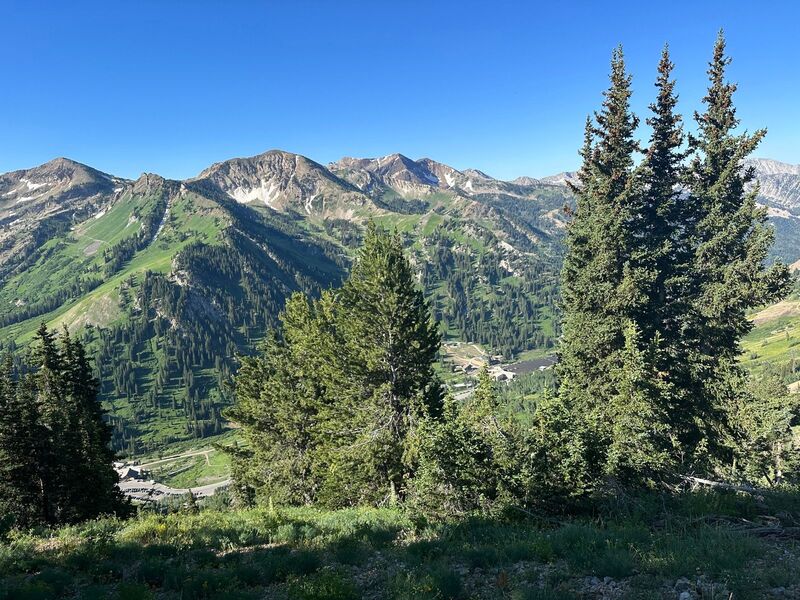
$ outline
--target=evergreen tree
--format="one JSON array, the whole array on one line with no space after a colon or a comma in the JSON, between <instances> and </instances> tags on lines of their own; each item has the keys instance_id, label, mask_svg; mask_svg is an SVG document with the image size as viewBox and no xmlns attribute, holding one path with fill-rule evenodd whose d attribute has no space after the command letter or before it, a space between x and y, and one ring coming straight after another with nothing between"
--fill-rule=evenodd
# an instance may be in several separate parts
<instances>
[{"instance_id":1,"label":"evergreen tree","mask_svg":"<svg viewBox=\"0 0 800 600\"><path fill-rule=\"evenodd\" d=\"M272 332L263 346L260 356L245 358L237 376L237 404L225 414L241 425L249 450L247 455L234 456L234 462L242 463L243 472L235 478L246 486L236 492L241 501L271 498L281 503L306 504L316 501L326 470L320 463L331 442L325 435L325 411L323 405L328 399L326 392L333 389L334 378L324 376L335 368L325 363L336 360L336 354L325 348L326 326L323 315L330 296L312 304L303 294L295 294L289 300L280 316L281 332Z\"/></svg>"},{"instance_id":2,"label":"evergreen tree","mask_svg":"<svg viewBox=\"0 0 800 600\"><path fill-rule=\"evenodd\" d=\"M775 486L787 481L796 481L800 475L800 444L792 427L800 418L800 396L789 393L784 382L775 373L769 373L759 380L750 384L746 394L742 396L730 414L735 462L733 477L753 484Z\"/></svg>"},{"instance_id":3,"label":"evergreen tree","mask_svg":"<svg viewBox=\"0 0 800 600\"><path fill-rule=\"evenodd\" d=\"M671 77L674 66L670 58L668 47L664 47L658 67L658 76L656 82L657 100L649 106L653 115L646 120L652 130L650 141L640 173L643 183L636 235L637 239L639 267L646 270L650 276L646 283L646 303L634 318L643 339L650 340L658 333L667 351L666 358L679 345L680 329L679 317L685 310L682 300L681 287L685 282L690 249L684 226L685 203L681 202L680 184L684 174L683 161L687 153L682 148L684 139L681 116L675 112L678 99L674 91L675 82Z\"/></svg>"},{"instance_id":4,"label":"evergreen tree","mask_svg":"<svg viewBox=\"0 0 800 600\"><path fill-rule=\"evenodd\" d=\"M554 394L547 388L535 408L532 425L523 432L520 442L513 447L516 455L514 462L518 486L516 496L525 506L543 504L551 508L564 509L564 500L569 500L582 496L592 489L598 468L589 463L595 453L591 446L595 443L589 421L575 411L575 406L567 400L563 394Z\"/></svg>"},{"instance_id":5,"label":"evergreen tree","mask_svg":"<svg viewBox=\"0 0 800 600\"><path fill-rule=\"evenodd\" d=\"M101 514L123 514L127 509L124 497L117 486L118 476L113 467L114 453L110 448L111 430L104 420L104 413L98 397L99 383L95 377L84 347L81 342L72 339L66 327L60 339L64 366L65 403L69 413L68 422L77 429L68 439L71 445L66 452L74 462L68 466L69 476L75 481L75 489L71 501L74 507L74 520L82 520ZM93 490L90 495L85 490Z\"/></svg>"},{"instance_id":6,"label":"evergreen tree","mask_svg":"<svg viewBox=\"0 0 800 600\"><path fill-rule=\"evenodd\" d=\"M370 223L350 275L338 295L337 326L344 344L345 368L354 385L340 422L355 430L354 438L340 458L348 466L342 468L363 474L364 490L369 490L373 501L396 494L402 495L406 482L413 473L415 461L413 434L421 418L440 415L442 406L442 389L433 369L442 337L430 315L430 308L417 286L412 268L404 253L400 236Z\"/></svg>"},{"instance_id":7,"label":"evergreen tree","mask_svg":"<svg viewBox=\"0 0 800 600\"><path fill-rule=\"evenodd\" d=\"M281 327L267 341L260 356L244 360L236 379L237 403L227 414L242 426L249 450L237 450L234 456L235 491L242 501L272 498L280 502L301 503L317 502L331 506L378 503L401 496L417 465L416 433L422 418L441 415L441 388L432 366L438 352L440 335L415 281L399 237L371 224L350 276L341 289L327 293L314 302L299 294L290 299L280 317Z\"/></svg>"},{"instance_id":8,"label":"evergreen tree","mask_svg":"<svg viewBox=\"0 0 800 600\"><path fill-rule=\"evenodd\" d=\"M477 382L474 392L467 405L464 411L470 420L480 427L491 427L491 422L498 411L498 399L494 384L489 373L488 367L485 364L478 373Z\"/></svg>"},{"instance_id":9,"label":"evergreen tree","mask_svg":"<svg viewBox=\"0 0 800 600\"><path fill-rule=\"evenodd\" d=\"M660 341L659 334L648 344L642 343L641 335L632 322L625 330L625 347L620 365L614 375L618 378L617 391L608 408L613 423L605 472L617 481L630 486L642 486L655 487L666 474L674 472L674 450L667 415L661 399L670 396L669 384L665 379L665 373L657 371L655 365L666 362L658 358Z\"/></svg>"},{"instance_id":10,"label":"evergreen tree","mask_svg":"<svg viewBox=\"0 0 800 600\"><path fill-rule=\"evenodd\" d=\"M449 396L445 401L442 419L424 419L419 430L419 467L410 485L408 504L414 509L430 517L447 518L475 513L493 512L502 507L508 465L503 461L509 457L505 448L498 447L501 440L484 426L487 418L496 418L494 413L475 413L476 405L460 406ZM478 400L478 406L485 408L489 406ZM475 421L480 414L483 419Z\"/></svg>"},{"instance_id":11,"label":"evergreen tree","mask_svg":"<svg viewBox=\"0 0 800 600\"><path fill-rule=\"evenodd\" d=\"M24 528L39 522L41 515L41 491L42 483L39 470L40 450L39 442L42 438L43 433L33 399L23 392L16 382L12 358L10 354L4 358L0 375L0 514L11 517L12 524Z\"/></svg>"},{"instance_id":12,"label":"evergreen tree","mask_svg":"<svg viewBox=\"0 0 800 600\"><path fill-rule=\"evenodd\" d=\"M709 445L713 456L722 451L718 443L725 428L725 413L743 392L738 363L741 339L752 327L746 312L755 306L779 300L790 290L791 278L785 265L778 263L767 266L766 259L774 238L774 232L767 222L766 209L756 204L757 188L747 191L747 187L754 179L754 169L743 166L743 160L753 152L765 134L764 130L736 135L735 130L739 123L732 99L737 86L725 81L725 70L731 60L725 55L725 40L720 32L708 73L711 82L704 100L705 112L694 115L700 132L689 140L694 154L686 181L688 192L684 214L692 246L691 261L685 293L688 308L681 324L686 353L678 359L690 367L688 393L676 414L682 427L679 436L685 449Z\"/></svg>"},{"instance_id":13,"label":"evergreen tree","mask_svg":"<svg viewBox=\"0 0 800 600\"><path fill-rule=\"evenodd\" d=\"M602 110L596 114L596 127L588 120L582 152L583 164L579 174L579 185L575 187L577 207L567 234L567 248L562 275L562 340L559 355L560 394L566 408L585 419L594 439L586 449L591 455L585 464L601 467L605 459L603 455L611 434L611 417L606 408L617 393L613 373L618 369L625 342L624 329L633 309L642 303L640 272L633 261L637 258L635 239L636 213L640 199L640 180L634 173L634 153L639 149L634 135L639 120L630 112L631 77L627 74L621 49L615 49L611 64L611 86L606 92Z\"/></svg>"},{"instance_id":14,"label":"evergreen tree","mask_svg":"<svg viewBox=\"0 0 800 600\"><path fill-rule=\"evenodd\" d=\"M71 451L74 446L75 424L69 418L64 399L63 362L57 346L55 335L42 323L36 333L31 353L30 370L22 383L23 393L32 394L38 412L43 434L39 441L40 448L38 470L41 486L41 520L46 523L57 523L70 518L70 490L73 486L70 469L74 457ZM62 436L62 426L66 435Z\"/></svg>"},{"instance_id":15,"label":"evergreen tree","mask_svg":"<svg viewBox=\"0 0 800 600\"><path fill-rule=\"evenodd\" d=\"M126 514L129 508L117 486L117 476L112 467L113 453L109 450L110 432L102 420L103 414L97 399L97 384L82 345L64 333L59 346L55 337L43 324L37 332L27 366L23 364L24 375L15 382L11 360L7 360L0 381L0 457L7 457L0 466L0 506L6 507L21 525L70 523L95 517L101 514Z\"/></svg>"}]
</instances>

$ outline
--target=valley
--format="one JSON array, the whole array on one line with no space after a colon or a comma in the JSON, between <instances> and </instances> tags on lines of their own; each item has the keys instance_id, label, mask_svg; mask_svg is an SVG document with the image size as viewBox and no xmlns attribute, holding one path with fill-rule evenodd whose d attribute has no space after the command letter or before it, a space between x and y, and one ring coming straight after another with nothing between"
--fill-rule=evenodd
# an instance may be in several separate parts
<instances>
[{"instance_id":1,"label":"valley","mask_svg":"<svg viewBox=\"0 0 800 600\"><path fill-rule=\"evenodd\" d=\"M7 348L25 346L42 320L52 328L67 327L89 345L112 426L114 449L132 458L187 443L199 446L228 430L223 411L231 402L230 382L241 355L253 354L288 296L297 291L314 295L342 280L368 219L400 231L446 341L438 369L453 389L463 391L481 361L494 356L496 377L510 378L508 364L552 356L558 335L558 279L571 194L566 184L573 174L501 181L475 170L457 170L429 159L413 160L398 154L375 159L346 158L326 166L292 153L271 151L261 155L216 163L188 181L172 181L150 173L129 181L64 158L36 168L0 175L0 326L0 339ZM766 205L777 232L776 255L787 261L800 260L800 175L796 167L768 160L753 161L761 186L759 201ZM759 370L764 360L789 354L797 335L791 301L763 317L746 344L747 365ZM797 378L796 366L788 366L787 383ZM474 358L463 357L460 348L472 348Z\"/></svg>"}]
</instances>

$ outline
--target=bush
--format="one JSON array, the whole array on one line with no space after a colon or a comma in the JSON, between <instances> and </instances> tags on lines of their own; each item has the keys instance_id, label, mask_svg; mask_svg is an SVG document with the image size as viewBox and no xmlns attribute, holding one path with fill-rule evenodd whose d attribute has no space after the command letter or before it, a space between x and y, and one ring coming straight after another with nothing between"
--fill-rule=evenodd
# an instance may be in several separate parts
<instances>
[{"instance_id":1,"label":"bush","mask_svg":"<svg viewBox=\"0 0 800 600\"><path fill-rule=\"evenodd\" d=\"M288 588L288 600L358 600L359 596L352 581L341 574L334 571L324 571L316 575L296 579L291 582Z\"/></svg>"},{"instance_id":2,"label":"bush","mask_svg":"<svg viewBox=\"0 0 800 600\"><path fill-rule=\"evenodd\" d=\"M496 512L501 505L502 491L501 477L505 470L503 462L506 452L501 446L503 441L496 431L485 431L470 420L468 414L450 399L443 420L430 420L424 423L419 432L420 450L419 469L410 487L408 504L413 510L430 518L441 520L470 514Z\"/></svg>"},{"instance_id":3,"label":"bush","mask_svg":"<svg viewBox=\"0 0 800 600\"><path fill-rule=\"evenodd\" d=\"M391 586L391 597L396 600L438 599L457 600L466 597L461 578L458 573L444 565L437 565L401 575L395 578Z\"/></svg>"}]
</instances>

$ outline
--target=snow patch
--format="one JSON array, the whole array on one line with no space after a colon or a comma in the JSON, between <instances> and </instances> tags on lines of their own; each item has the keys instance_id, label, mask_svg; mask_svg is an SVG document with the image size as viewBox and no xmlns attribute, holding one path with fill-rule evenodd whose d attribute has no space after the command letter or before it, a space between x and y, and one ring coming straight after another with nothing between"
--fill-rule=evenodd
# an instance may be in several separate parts
<instances>
[{"instance_id":1,"label":"snow patch","mask_svg":"<svg viewBox=\"0 0 800 600\"><path fill-rule=\"evenodd\" d=\"M42 187L48 185L47 183L35 183L27 179L21 177L20 181L25 183L29 191L30 190L34 190Z\"/></svg>"},{"instance_id":2,"label":"snow patch","mask_svg":"<svg viewBox=\"0 0 800 600\"><path fill-rule=\"evenodd\" d=\"M155 242L167 222L170 211L170 207L169 202L168 204L161 221L154 236L152 241Z\"/></svg>"},{"instance_id":3,"label":"snow patch","mask_svg":"<svg viewBox=\"0 0 800 600\"><path fill-rule=\"evenodd\" d=\"M439 186L439 179L435 176L428 173L424 173L424 178L435 185Z\"/></svg>"},{"instance_id":4,"label":"snow patch","mask_svg":"<svg viewBox=\"0 0 800 600\"><path fill-rule=\"evenodd\" d=\"M270 182L262 181L260 186L251 189L239 188L233 190L229 193L238 203L249 203L255 201L263 201L265 205L270 206L278 197L280 190L279 185L274 182Z\"/></svg>"},{"instance_id":5,"label":"snow patch","mask_svg":"<svg viewBox=\"0 0 800 600\"><path fill-rule=\"evenodd\" d=\"M305 203L305 208L306 212L310 215L312 211L312 206L313 200L319 195L317 194L312 194Z\"/></svg>"},{"instance_id":6,"label":"snow patch","mask_svg":"<svg viewBox=\"0 0 800 600\"><path fill-rule=\"evenodd\" d=\"M474 189L473 184L471 179L469 179L465 185L464 187L466 191L467 190L474 192Z\"/></svg>"},{"instance_id":7,"label":"snow patch","mask_svg":"<svg viewBox=\"0 0 800 600\"><path fill-rule=\"evenodd\" d=\"M453 187L455 182L455 180L451 173L445 173L445 179L449 187Z\"/></svg>"}]
</instances>

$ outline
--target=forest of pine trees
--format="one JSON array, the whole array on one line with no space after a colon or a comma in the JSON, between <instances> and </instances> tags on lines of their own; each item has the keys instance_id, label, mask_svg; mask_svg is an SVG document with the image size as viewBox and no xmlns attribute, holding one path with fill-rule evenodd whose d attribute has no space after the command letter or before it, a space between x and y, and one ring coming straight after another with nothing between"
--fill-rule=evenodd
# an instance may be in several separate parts
<instances>
[{"instance_id":1,"label":"forest of pine trees","mask_svg":"<svg viewBox=\"0 0 800 600\"><path fill-rule=\"evenodd\" d=\"M128 424L104 422L98 392L139 399L141 411L182 410L195 438L220 431L222 417L192 373L198 365L228 379L233 355L244 339L261 338L264 323L271 326L257 355L243 358L235 380L235 401L223 414L239 428L242 444L226 447L232 458L233 495L243 506L261 502L332 507L403 504L435 517L504 510L507 506L563 511L619 490L676 490L688 474L759 486L798 482L800 462L792 429L800 418L800 405L776 374L752 382L739 364L740 342L752 326L747 311L783 298L794 284L786 265L767 261L774 234L752 188L753 170L743 166L766 132L740 133L733 101L735 86L726 80L725 42L721 34L715 45L703 111L695 114L696 134L684 133L668 48L659 62L645 148L636 140L640 119L631 112L632 82L620 47L612 55L610 81L600 110L587 120L560 285L561 334L554 382L542 376L538 401L515 401L499 391L484 368L472 395L459 401L447 394L433 367L440 358L441 319L477 340L512 352L554 343L539 322L555 311L555 283L535 276L548 270L532 258L528 288L504 284L490 253L473 265L443 238L429 240L430 259L419 281L400 234L370 222L347 278L340 282L338 265L326 275L331 287L320 294L309 278L289 282L282 266L257 248L244 252L251 240L245 235L229 248L189 245L176 266L197 277L202 297L158 273L145 274L130 322L99 332L98 382L83 345L66 331L57 337L43 325L26 354L12 348L0 370L0 511L20 527L68 523L129 510L116 485L111 442L122 448L134 443ZM473 293L475 271L501 290L504 298L486 307ZM131 367L144 354L159 363L148 389L139 388ZM434 281L446 283L451 305L431 305L422 291ZM225 279L241 284L237 302L216 289ZM205 317L209 303L230 316L227 325ZM176 385L185 391L179 399L161 392ZM291 238L270 229L272 240L289 244ZM272 316L286 295L297 288L276 319ZM191 336L170 327L176 316ZM152 219L144 230L150 236L157 224ZM124 360L112 350L126 347Z\"/></svg>"},{"instance_id":2,"label":"forest of pine trees","mask_svg":"<svg viewBox=\"0 0 800 600\"><path fill-rule=\"evenodd\" d=\"M241 502L271 499L281 502L335 506L403 501L431 515L493 510L510 504L562 509L609 489L673 489L690 472L728 481L775 485L798 476L792 431L800 410L778 381L751 384L738 362L741 339L751 328L747 310L784 298L793 283L785 264L767 262L774 235L752 189L753 171L742 164L765 133L740 134L732 97L736 87L725 80L725 41L720 34L714 49L704 111L695 115L697 134L684 134L668 48L662 54L649 118L650 140L643 149L636 138L639 118L630 111L631 83L620 48L613 52L609 87L600 110L586 121L583 163L573 188L577 201L569 227L561 284L562 334L554 390L546 390L537 404L522 403L524 418L503 409L500 394L485 370L472 397L462 402L443 397L431 367L440 341L397 235L371 225L348 281L314 301L298 294L289 301L274 332L259 356L247 360L236 379L238 400L229 417L243 427L247 446L234 450L236 491ZM423 275L442 278L458 257L442 242L433 248L434 261ZM467 302L465 277L446 279L457 304ZM465 331L480 311L475 305L451 315ZM540 307L520 303L524 321L536 320Z\"/></svg>"},{"instance_id":3,"label":"forest of pine trees","mask_svg":"<svg viewBox=\"0 0 800 600\"><path fill-rule=\"evenodd\" d=\"M78 522L104 514L126 515L130 508L117 487L118 477L112 466L113 454L109 447L110 430L103 420L103 412L97 397L97 382L82 344L65 332L58 338L42 324L37 333L31 351L25 356L7 354L0 370L0 513L8 526L28 527L38 524L51 525Z\"/></svg>"}]
</instances>

